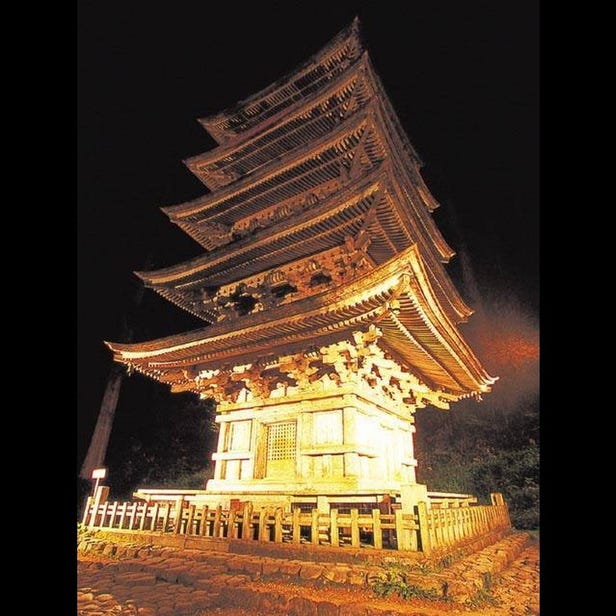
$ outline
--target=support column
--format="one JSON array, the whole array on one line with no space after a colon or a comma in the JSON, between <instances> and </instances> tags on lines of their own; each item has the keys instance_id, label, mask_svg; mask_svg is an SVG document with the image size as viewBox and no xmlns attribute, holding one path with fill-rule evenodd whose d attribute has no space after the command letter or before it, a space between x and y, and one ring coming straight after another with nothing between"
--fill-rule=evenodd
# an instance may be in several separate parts
<instances>
[{"instance_id":1,"label":"support column","mask_svg":"<svg viewBox=\"0 0 616 616\"><path fill-rule=\"evenodd\" d=\"M356 417L357 411L355 407L345 407L343 410L343 441L345 445L350 445L357 446L357 432ZM344 477L360 477L361 472L358 453L354 452L349 453L344 453Z\"/></svg>"},{"instance_id":2,"label":"support column","mask_svg":"<svg viewBox=\"0 0 616 616\"><path fill-rule=\"evenodd\" d=\"M229 428L229 422L223 421L220 424L217 448L217 453L221 453L224 451L226 438L227 438L227 432ZM222 471L223 465L223 460L219 459L215 460L214 479L219 480L223 479L223 475Z\"/></svg>"},{"instance_id":3,"label":"support column","mask_svg":"<svg viewBox=\"0 0 616 616\"><path fill-rule=\"evenodd\" d=\"M321 496L317 496L317 500L316 507L319 513L330 514L330 507L327 496L323 496L319 495Z\"/></svg>"},{"instance_id":4,"label":"support column","mask_svg":"<svg viewBox=\"0 0 616 616\"><path fill-rule=\"evenodd\" d=\"M90 527L94 527L98 512L99 506L107 501L110 489L108 486L99 485L94 496L94 499L92 513L88 526Z\"/></svg>"},{"instance_id":5,"label":"support column","mask_svg":"<svg viewBox=\"0 0 616 616\"><path fill-rule=\"evenodd\" d=\"M414 464L407 468L408 482L411 484L416 484L416 469L417 461L414 454L414 435L416 431L416 427L411 424L409 437L410 441L410 456L411 460Z\"/></svg>"},{"instance_id":6,"label":"support column","mask_svg":"<svg viewBox=\"0 0 616 616\"><path fill-rule=\"evenodd\" d=\"M400 489L401 497L401 508L404 513L414 513L414 507L420 503L418 502L426 502L429 506L429 502L427 494L427 486L424 484L409 484L405 485L402 485Z\"/></svg>"}]
</instances>

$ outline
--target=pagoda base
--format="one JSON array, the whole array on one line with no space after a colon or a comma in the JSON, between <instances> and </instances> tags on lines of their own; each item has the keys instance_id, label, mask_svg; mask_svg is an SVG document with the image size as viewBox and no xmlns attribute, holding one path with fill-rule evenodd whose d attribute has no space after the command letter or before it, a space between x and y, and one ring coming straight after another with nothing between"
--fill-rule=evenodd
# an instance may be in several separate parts
<instances>
[{"instance_id":1,"label":"pagoda base","mask_svg":"<svg viewBox=\"0 0 616 616\"><path fill-rule=\"evenodd\" d=\"M227 480L208 480L206 488L207 492L214 492L222 494L261 494L265 493L304 494L364 494L377 492L382 493L399 493L401 487L399 482L359 478L336 478L334 479L313 480L309 482L301 482L273 480L244 480L235 482Z\"/></svg>"},{"instance_id":2,"label":"pagoda base","mask_svg":"<svg viewBox=\"0 0 616 616\"><path fill-rule=\"evenodd\" d=\"M220 506L224 509L237 509L249 501L254 507L282 507L286 512L297 506L303 509L310 510L315 508L326 513L335 508L377 505L383 502L385 495L391 497L392 502L398 503L404 511L412 511L413 506L422 501L430 505L427 489L424 484L391 485L375 480L369 483L365 480L357 481L353 487L350 481L340 482L324 481L317 485L298 484L296 489L288 484L272 481L267 483L261 482L247 485L251 482L241 482L233 489L227 484L222 491L210 488L210 484L223 483L210 480L206 490L141 489L134 493L135 497L150 502L160 501L175 502L179 497L186 502L201 506L206 505L213 508Z\"/></svg>"}]
</instances>

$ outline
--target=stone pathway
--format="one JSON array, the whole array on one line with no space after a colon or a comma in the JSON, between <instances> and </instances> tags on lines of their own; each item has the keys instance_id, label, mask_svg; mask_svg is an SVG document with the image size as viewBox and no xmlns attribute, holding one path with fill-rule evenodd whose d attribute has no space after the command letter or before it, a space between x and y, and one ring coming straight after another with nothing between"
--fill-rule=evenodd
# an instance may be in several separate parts
<instances>
[{"instance_id":1,"label":"stone pathway","mask_svg":"<svg viewBox=\"0 0 616 616\"><path fill-rule=\"evenodd\" d=\"M495 597L503 606L508 606L507 614L516 615L539 614L540 561L539 541L533 541L512 564L502 573L493 593Z\"/></svg>"},{"instance_id":2,"label":"stone pathway","mask_svg":"<svg viewBox=\"0 0 616 616\"><path fill-rule=\"evenodd\" d=\"M449 601L418 599L402 600L396 597L377 599L367 583L382 567L316 562L238 554L139 545L119 544L91 536L79 543L77 616L205 616L213 613L222 616L393 616L399 615L432 616L450 613L491 616L538 614L539 568L539 546L524 534L513 534L436 572L414 570L408 577L409 583L441 594L446 587Z\"/></svg>"}]
</instances>

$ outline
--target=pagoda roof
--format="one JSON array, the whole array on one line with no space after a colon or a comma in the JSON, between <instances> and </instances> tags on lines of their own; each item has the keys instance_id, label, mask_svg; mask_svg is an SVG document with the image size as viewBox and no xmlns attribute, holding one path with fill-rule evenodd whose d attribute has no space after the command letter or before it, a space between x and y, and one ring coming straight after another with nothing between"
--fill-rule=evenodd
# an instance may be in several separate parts
<instances>
[{"instance_id":1,"label":"pagoda roof","mask_svg":"<svg viewBox=\"0 0 616 616\"><path fill-rule=\"evenodd\" d=\"M297 209L298 201L312 195L326 196L340 187L345 171L342 166L352 167L354 161L362 166L355 171L367 173L384 159L391 159L398 167L392 173L403 187L409 216L422 228L438 259L446 263L454 253L447 244L430 215L434 203L416 167L401 169L403 163L390 145L379 114L372 103L344 122L334 131L310 144L310 148L295 152L274 161L248 176L215 192L186 203L164 209L171 219L208 250L233 241L235 228L244 221L274 209Z\"/></svg>"},{"instance_id":2,"label":"pagoda roof","mask_svg":"<svg viewBox=\"0 0 616 616\"><path fill-rule=\"evenodd\" d=\"M336 128L341 118L349 116L352 110L361 107L374 95L376 82L370 79L370 65L367 52L364 51L359 59L353 63L341 74L318 90L286 107L264 124L260 123L245 132L238 138L207 151L188 158L182 162L211 190L215 190L246 175L275 158L297 147L303 147L308 141L321 136Z\"/></svg>"},{"instance_id":3,"label":"pagoda roof","mask_svg":"<svg viewBox=\"0 0 616 616\"><path fill-rule=\"evenodd\" d=\"M370 101L374 101L397 149L404 153L410 165L421 167L422 161L406 135L366 51L345 72L306 98L299 100L276 115L272 122L256 125L237 139L208 151L184 160L188 168L211 190L216 190L252 173L257 169L293 150L305 147L306 143L318 138L335 129L340 120L348 117L362 108ZM169 213L175 223L173 215L180 212L183 204L162 209ZM439 206L431 195L426 203L430 211Z\"/></svg>"},{"instance_id":4,"label":"pagoda roof","mask_svg":"<svg viewBox=\"0 0 616 616\"><path fill-rule=\"evenodd\" d=\"M229 108L213 115L198 120L218 143L225 143L236 138L256 125L274 121L277 114L297 101L322 88L329 81L336 78L355 60L362 54L363 47L359 31L359 21L356 17L351 24L345 28L319 51L298 67L274 83Z\"/></svg>"},{"instance_id":5,"label":"pagoda roof","mask_svg":"<svg viewBox=\"0 0 616 616\"><path fill-rule=\"evenodd\" d=\"M371 241L366 252L377 265L383 263L411 245L417 243L428 268L430 278L444 309L455 322L465 320L473 312L462 299L444 270L441 260L442 254L436 252L424 225L429 224L428 229L441 237L430 216L424 211L426 221L418 221L410 213L407 205L408 197L397 183L390 162L380 163L369 175L360 175L337 192L296 216L284 218L280 222L204 255L170 267L148 272L135 272L148 285L170 301L201 318L207 318L192 309L188 292L196 288L213 287L230 283L286 263L345 244L345 237L356 237L364 227L369 234Z\"/></svg>"},{"instance_id":6,"label":"pagoda roof","mask_svg":"<svg viewBox=\"0 0 616 616\"><path fill-rule=\"evenodd\" d=\"M115 360L128 365L155 379L181 389L190 389L191 374L196 370L208 370L254 362L256 358L271 361L282 355L299 351L309 346L320 346L345 339L353 332L376 322L383 333L381 344L398 361L431 388L459 398L487 391L495 379L488 375L461 336L455 325L445 314L431 285L418 246L413 245L389 261L346 285L262 312L250 314L233 321L224 321L187 333L135 344L106 343L113 352ZM397 300L399 307L393 308L392 300Z\"/></svg>"},{"instance_id":7,"label":"pagoda roof","mask_svg":"<svg viewBox=\"0 0 616 616\"><path fill-rule=\"evenodd\" d=\"M424 209L430 212L437 208L438 204L424 183L419 171L421 161L410 144L385 96L370 96L366 92L356 95L357 104L352 108L347 100L344 114L333 114L326 124L327 131L320 133L316 137L307 135L300 142L292 141L288 149L283 149L274 156L245 175L234 174L234 180L221 183L217 190L179 204L160 208L169 218L208 250L212 249L211 233L199 227L204 222L231 225L238 220L268 206L274 201L282 201L306 189L306 181L312 182L312 187L323 181L325 168L329 168L329 180L338 175L333 163L353 156L359 140L357 132L369 126L373 134L372 141L378 143L369 154L371 158L375 156L392 158L399 162L399 176L406 176L421 187L420 201ZM378 88L378 78L371 70L367 70L373 77L371 88ZM441 238L443 256L453 254L450 248L445 246ZM329 158L322 159L325 152L329 152ZM197 173L198 164L192 169Z\"/></svg>"}]
</instances>

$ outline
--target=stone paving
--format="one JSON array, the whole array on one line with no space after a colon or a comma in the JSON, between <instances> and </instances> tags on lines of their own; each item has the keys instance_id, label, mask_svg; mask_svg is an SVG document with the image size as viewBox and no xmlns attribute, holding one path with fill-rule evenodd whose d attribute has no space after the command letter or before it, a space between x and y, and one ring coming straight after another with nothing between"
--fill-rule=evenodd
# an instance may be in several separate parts
<instances>
[{"instance_id":1,"label":"stone paving","mask_svg":"<svg viewBox=\"0 0 616 616\"><path fill-rule=\"evenodd\" d=\"M419 570L409 566L408 583L429 590L448 602L389 601L376 598L370 589L369 582L383 567L326 562L311 562L300 560L119 543L90 536L79 542L77 610L78 616L201 616L211 613L226 616L271 615L318 616L389 616L408 614L431 616L446 613L497 615L538 614L539 570L539 551L537 542L530 542L526 533L516 533L437 570Z\"/></svg>"}]
</instances>

